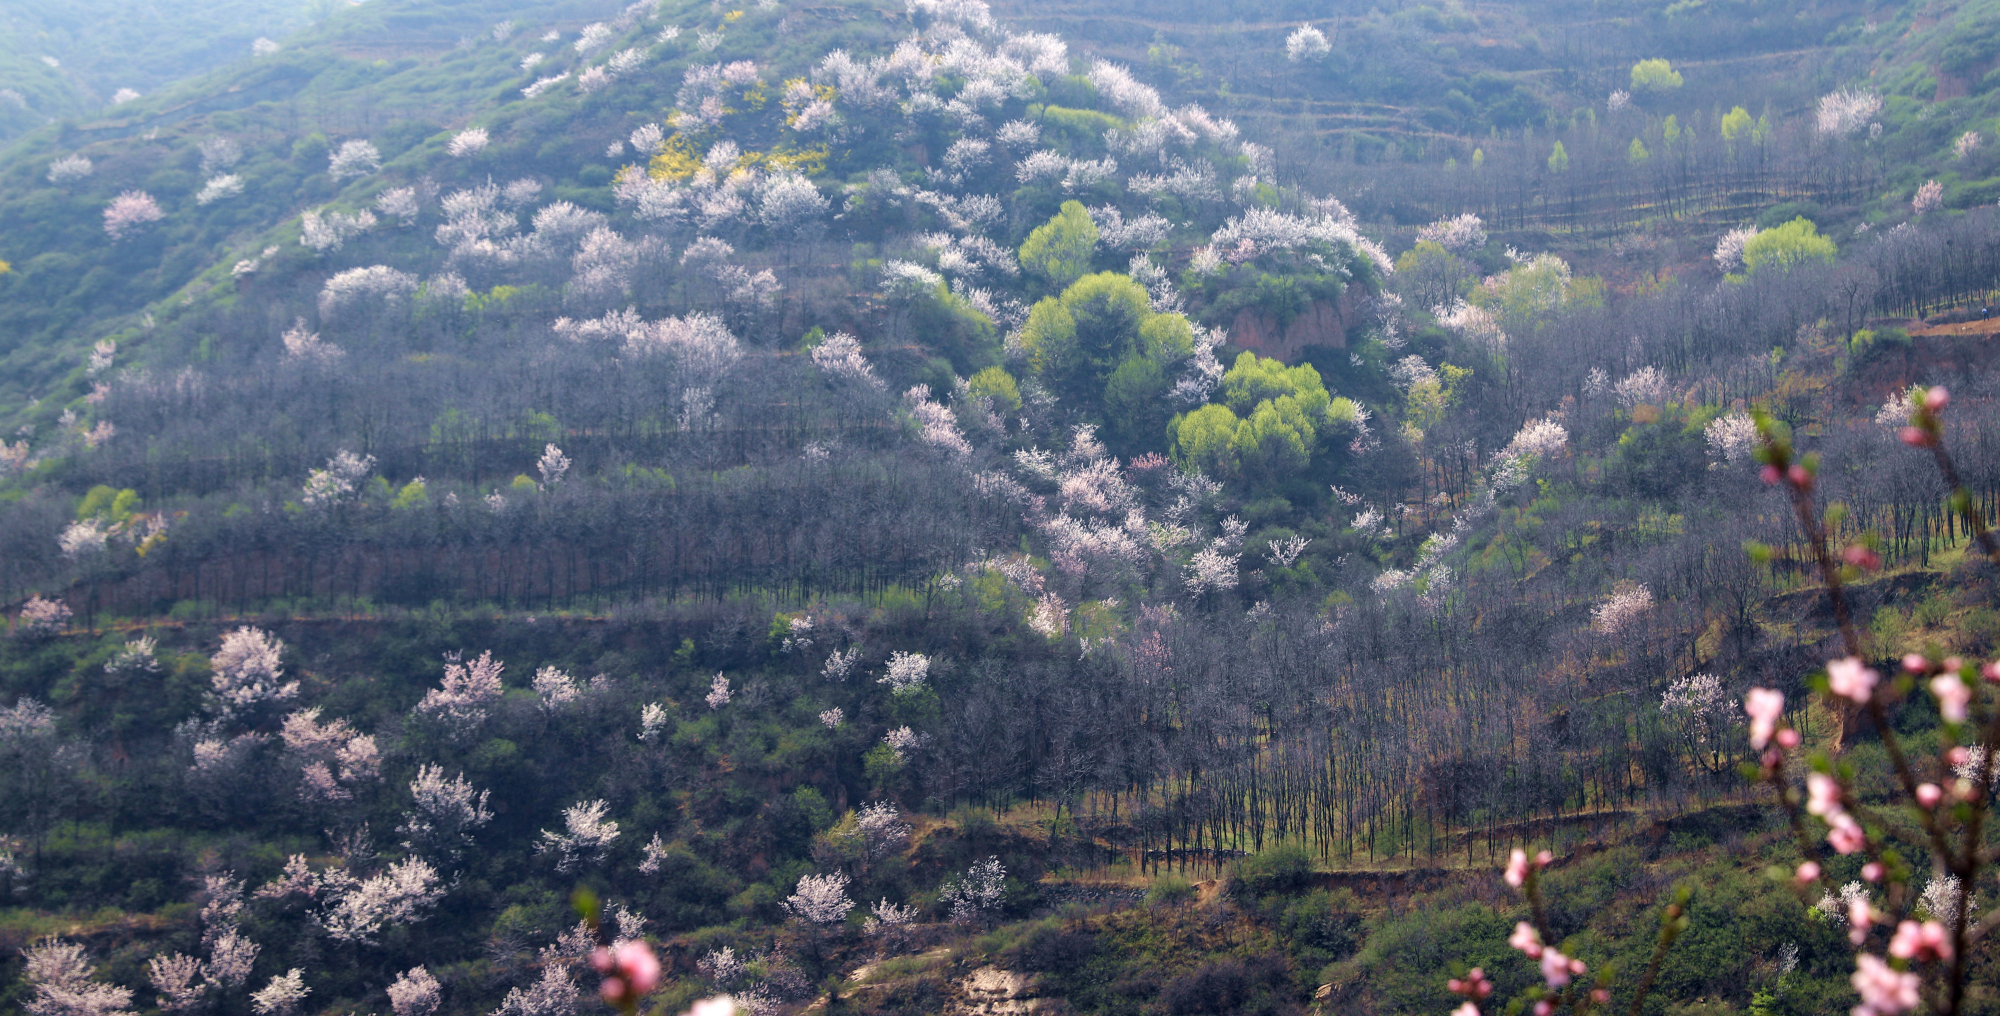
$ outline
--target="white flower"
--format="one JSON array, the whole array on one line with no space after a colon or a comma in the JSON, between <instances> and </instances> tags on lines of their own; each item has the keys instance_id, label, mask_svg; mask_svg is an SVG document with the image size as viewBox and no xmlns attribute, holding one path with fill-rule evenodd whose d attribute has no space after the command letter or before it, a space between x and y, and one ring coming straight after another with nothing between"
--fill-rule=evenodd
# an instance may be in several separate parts
<instances>
[{"instance_id":1,"label":"white flower","mask_svg":"<svg viewBox=\"0 0 2000 1016\"><path fill-rule=\"evenodd\" d=\"M484 128L473 127L457 132L447 144L447 153L453 157L462 158L476 154L484 150L490 142L490 133Z\"/></svg>"},{"instance_id":2,"label":"white flower","mask_svg":"<svg viewBox=\"0 0 2000 1016\"><path fill-rule=\"evenodd\" d=\"M1302 25L1287 37L1285 49L1288 60L1295 63L1303 61L1317 61L1330 54L1331 46L1325 35L1316 28L1309 25Z\"/></svg>"},{"instance_id":3,"label":"white flower","mask_svg":"<svg viewBox=\"0 0 2000 1016\"><path fill-rule=\"evenodd\" d=\"M312 990L303 983L303 971L299 968L292 968L287 974L273 977L265 988L253 993L250 997L253 1009L261 1016L287 1016L296 1011L299 1004Z\"/></svg>"},{"instance_id":4,"label":"white flower","mask_svg":"<svg viewBox=\"0 0 2000 1016\"><path fill-rule=\"evenodd\" d=\"M1883 100L1873 92L1849 89L1828 94L1820 99L1816 111L1816 128L1821 135L1838 138L1851 136L1872 120L1882 110Z\"/></svg>"},{"instance_id":5,"label":"white flower","mask_svg":"<svg viewBox=\"0 0 2000 1016\"><path fill-rule=\"evenodd\" d=\"M806 875L801 878L794 893L781 903L786 911L809 924L831 924L843 921L855 904L844 892L849 877L841 871L824 875Z\"/></svg>"},{"instance_id":6,"label":"white flower","mask_svg":"<svg viewBox=\"0 0 2000 1016\"><path fill-rule=\"evenodd\" d=\"M86 178L93 173L93 165L90 159L80 154L73 154L54 160L50 165L47 175L49 182L59 185L71 183Z\"/></svg>"},{"instance_id":7,"label":"white flower","mask_svg":"<svg viewBox=\"0 0 2000 1016\"><path fill-rule=\"evenodd\" d=\"M893 693L899 695L910 694L920 689L927 677L930 659L927 655L899 651L892 654L887 663L887 670L877 683L889 685Z\"/></svg>"},{"instance_id":8,"label":"white flower","mask_svg":"<svg viewBox=\"0 0 2000 1016\"><path fill-rule=\"evenodd\" d=\"M565 832L560 833L543 829L536 853L556 854L558 872L568 873L583 863L595 863L602 859L603 853L619 835L619 823L605 819L609 806L604 800L577 803L564 810Z\"/></svg>"},{"instance_id":9,"label":"white flower","mask_svg":"<svg viewBox=\"0 0 2000 1016\"><path fill-rule=\"evenodd\" d=\"M1003 896L1005 870L996 857L990 857L984 861L975 862L962 878L945 884L940 890L939 902L949 906L952 918L957 921L969 921L998 908Z\"/></svg>"},{"instance_id":10,"label":"white flower","mask_svg":"<svg viewBox=\"0 0 2000 1016\"><path fill-rule=\"evenodd\" d=\"M1711 456L1721 464L1734 463L1748 458L1756 446L1759 436L1754 420L1746 413L1736 411L1710 421L1703 430Z\"/></svg>"},{"instance_id":11,"label":"white flower","mask_svg":"<svg viewBox=\"0 0 2000 1016\"><path fill-rule=\"evenodd\" d=\"M1613 635L1625 630L1651 608L1653 600L1649 587L1643 584L1621 582L1611 595L1592 610L1592 630L1600 634Z\"/></svg>"},{"instance_id":12,"label":"white flower","mask_svg":"<svg viewBox=\"0 0 2000 1016\"><path fill-rule=\"evenodd\" d=\"M346 142L330 157L329 173L336 181L373 174L381 169L381 154L371 142L364 140L351 140Z\"/></svg>"}]
</instances>

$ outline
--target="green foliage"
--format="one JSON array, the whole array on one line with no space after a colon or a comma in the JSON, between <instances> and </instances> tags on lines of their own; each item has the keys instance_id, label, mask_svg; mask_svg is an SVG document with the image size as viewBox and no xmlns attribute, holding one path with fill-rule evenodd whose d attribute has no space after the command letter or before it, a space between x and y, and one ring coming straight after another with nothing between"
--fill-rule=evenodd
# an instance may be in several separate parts
<instances>
[{"instance_id":1,"label":"green foliage","mask_svg":"<svg viewBox=\"0 0 2000 1016\"><path fill-rule=\"evenodd\" d=\"M1562 142L1557 140L1547 160L1547 166L1550 172L1555 173L1568 172L1570 162L1569 157Z\"/></svg>"},{"instance_id":2,"label":"green foliage","mask_svg":"<svg viewBox=\"0 0 2000 1016\"><path fill-rule=\"evenodd\" d=\"M1224 477L1256 476L1268 479L1307 467L1320 443L1354 422L1357 409L1350 400L1331 398L1315 368L1308 363L1294 367L1245 351L1223 377L1223 405L1208 405L1176 418L1172 426L1174 456L1185 466Z\"/></svg>"},{"instance_id":3,"label":"green foliage","mask_svg":"<svg viewBox=\"0 0 2000 1016\"><path fill-rule=\"evenodd\" d=\"M1089 267L1099 236L1097 226L1082 205L1075 201L1065 201L1058 214L1048 222L1032 231L1020 249L1020 261L1025 269L1043 280L1053 290L1063 290L1078 280Z\"/></svg>"},{"instance_id":4,"label":"green foliage","mask_svg":"<svg viewBox=\"0 0 2000 1016\"><path fill-rule=\"evenodd\" d=\"M1630 70L1630 81L1632 89L1639 92L1665 92L1680 88L1684 83L1682 75L1673 69L1669 61L1655 58L1638 61Z\"/></svg>"},{"instance_id":5,"label":"green foliage","mask_svg":"<svg viewBox=\"0 0 2000 1016\"><path fill-rule=\"evenodd\" d=\"M996 411L1004 413L1014 413L1020 410L1022 402L1018 386L1014 378L1003 367L993 366L979 371L968 380L968 390L973 396L991 399Z\"/></svg>"},{"instance_id":6,"label":"green foliage","mask_svg":"<svg viewBox=\"0 0 2000 1016\"><path fill-rule=\"evenodd\" d=\"M1741 106L1736 106L1721 119L1720 132L1725 141L1733 142L1747 131L1754 134L1755 124L1749 113Z\"/></svg>"},{"instance_id":7,"label":"green foliage","mask_svg":"<svg viewBox=\"0 0 2000 1016\"><path fill-rule=\"evenodd\" d=\"M1819 234L1813 221L1800 217L1782 225L1761 231L1744 244L1743 257L1749 275L1765 270L1787 270L1795 266L1811 262L1832 263L1838 250L1832 239Z\"/></svg>"},{"instance_id":8,"label":"green foliage","mask_svg":"<svg viewBox=\"0 0 2000 1016\"><path fill-rule=\"evenodd\" d=\"M1644 164L1650 157L1650 153L1641 139L1634 137L1628 149L1627 158L1629 163L1635 166Z\"/></svg>"},{"instance_id":9,"label":"green foliage","mask_svg":"<svg viewBox=\"0 0 2000 1016\"><path fill-rule=\"evenodd\" d=\"M999 334L994 322L963 297L940 284L928 298L913 301L908 308L906 324L910 332L922 338L925 344L948 359L954 371L961 375L974 374L998 363L1000 352Z\"/></svg>"},{"instance_id":10,"label":"green foliage","mask_svg":"<svg viewBox=\"0 0 2000 1016\"><path fill-rule=\"evenodd\" d=\"M1051 392L1079 407L1101 406L1112 437L1129 453L1156 447L1165 420L1160 396L1170 387L1165 368L1192 353L1192 327L1183 315L1154 313L1147 292L1128 276L1107 271L1079 279L1058 297L1047 297L1032 307L1021 334L1031 373Z\"/></svg>"}]
</instances>

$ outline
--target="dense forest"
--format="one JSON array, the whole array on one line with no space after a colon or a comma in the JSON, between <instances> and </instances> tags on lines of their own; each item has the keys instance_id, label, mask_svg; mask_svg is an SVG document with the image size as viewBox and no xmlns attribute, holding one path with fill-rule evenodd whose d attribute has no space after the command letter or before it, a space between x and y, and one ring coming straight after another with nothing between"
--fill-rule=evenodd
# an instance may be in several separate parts
<instances>
[{"instance_id":1,"label":"dense forest","mask_svg":"<svg viewBox=\"0 0 2000 1016\"><path fill-rule=\"evenodd\" d=\"M2000 664L2000 388L1992 307L2000 263L2000 5L1707 2L1315 5L649 0L373 0L365 4L154 6L117 25L68 5L8 10L0 103L0 945L0 1010L37 1016L686 1013L1732 1013L2000 1012L1988 931ZM121 71L145 94L96 95Z\"/></svg>"}]
</instances>

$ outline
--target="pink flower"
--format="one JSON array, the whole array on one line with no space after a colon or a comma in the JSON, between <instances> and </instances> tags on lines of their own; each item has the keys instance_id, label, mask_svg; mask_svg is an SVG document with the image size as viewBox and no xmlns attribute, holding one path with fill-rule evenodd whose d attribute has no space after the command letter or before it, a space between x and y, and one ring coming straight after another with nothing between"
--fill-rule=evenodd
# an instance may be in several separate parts
<instances>
[{"instance_id":1,"label":"pink flower","mask_svg":"<svg viewBox=\"0 0 2000 1016\"><path fill-rule=\"evenodd\" d=\"M1875 916L1871 904L1864 894L1849 900L1850 941L1857 946L1864 941L1868 931L1874 922Z\"/></svg>"},{"instance_id":2,"label":"pink flower","mask_svg":"<svg viewBox=\"0 0 2000 1016\"><path fill-rule=\"evenodd\" d=\"M1952 945L1949 933L1939 922L1934 920L1919 924L1914 921L1901 921L1889 946L1890 955L1904 960L1914 959L1925 961L1949 959L1952 955Z\"/></svg>"},{"instance_id":3,"label":"pink flower","mask_svg":"<svg viewBox=\"0 0 2000 1016\"><path fill-rule=\"evenodd\" d=\"M1553 1003L1550 1000L1544 999L1536 1002L1532 1010L1536 1016L1552 1016L1554 1009Z\"/></svg>"},{"instance_id":4,"label":"pink flower","mask_svg":"<svg viewBox=\"0 0 2000 1016\"><path fill-rule=\"evenodd\" d=\"M1751 720L1750 742L1753 748L1762 750L1770 741L1782 716L1784 705L1784 693L1771 689L1758 687L1749 689L1745 699L1744 708Z\"/></svg>"},{"instance_id":5,"label":"pink flower","mask_svg":"<svg viewBox=\"0 0 2000 1016\"><path fill-rule=\"evenodd\" d=\"M1831 776L1823 773L1814 772L1807 775L1806 780L1809 798L1807 805L1808 813L1818 816L1828 816L1842 812L1842 791L1838 781Z\"/></svg>"},{"instance_id":6,"label":"pink flower","mask_svg":"<svg viewBox=\"0 0 2000 1016\"><path fill-rule=\"evenodd\" d=\"M1942 386L1934 386L1927 391L1924 398L1924 408L1933 413L1941 411L1948 406L1950 399L1947 389Z\"/></svg>"},{"instance_id":7,"label":"pink flower","mask_svg":"<svg viewBox=\"0 0 2000 1016\"><path fill-rule=\"evenodd\" d=\"M1923 783L1916 788L1916 797L1920 805L1927 809L1936 807L1942 798L1942 789L1934 783Z\"/></svg>"},{"instance_id":8,"label":"pink flower","mask_svg":"<svg viewBox=\"0 0 2000 1016\"><path fill-rule=\"evenodd\" d=\"M1782 748L1789 750L1797 747L1800 742L1800 735L1794 729L1786 728L1778 731L1775 737L1776 743Z\"/></svg>"},{"instance_id":9,"label":"pink flower","mask_svg":"<svg viewBox=\"0 0 2000 1016\"><path fill-rule=\"evenodd\" d=\"M1898 430L1898 438L1907 445L1918 448L1928 447L1931 442L1931 437L1925 430L1912 426L1906 426Z\"/></svg>"},{"instance_id":10,"label":"pink flower","mask_svg":"<svg viewBox=\"0 0 2000 1016\"><path fill-rule=\"evenodd\" d=\"M634 1002L658 987L661 967L649 944L641 940L632 939L619 942L611 947L596 949L590 959L592 968L605 976L600 987L602 998L616 1006Z\"/></svg>"},{"instance_id":11,"label":"pink flower","mask_svg":"<svg viewBox=\"0 0 2000 1016\"><path fill-rule=\"evenodd\" d=\"M1474 1003L1467 1001L1452 1012L1451 1016L1481 1016L1480 1011Z\"/></svg>"},{"instance_id":12,"label":"pink flower","mask_svg":"<svg viewBox=\"0 0 2000 1016\"><path fill-rule=\"evenodd\" d=\"M1814 481L1813 473L1801 464L1793 464L1787 472L1787 477L1794 486L1800 489L1810 489Z\"/></svg>"},{"instance_id":13,"label":"pink flower","mask_svg":"<svg viewBox=\"0 0 2000 1016\"><path fill-rule=\"evenodd\" d=\"M1861 872L1863 878L1870 882L1880 882L1885 874L1883 866L1879 863L1871 861L1863 865Z\"/></svg>"},{"instance_id":14,"label":"pink flower","mask_svg":"<svg viewBox=\"0 0 2000 1016\"><path fill-rule=\"evenodd\" d=\"M1540 967L1546 982L1551 988L1560 988L1569 984L1573 974L1583 973L1584 965L1579 961L1568 958L1556 949L1550 948L1544 950L1540 958Z\"/></svg>"},{"instance_id":15,"label":"pink flower","mask_svg":"<svg viewBox=\"0 0 2000 1016\"><path fill-rule=\"evenodd\" d=\"M1913 674L1921 674L1927 672L1930 668L1930 664L1927 658L1920 654L1910 653L1903 657L1901 663L1905 670Z\"/></svg>"},{"instance_id":16,"label":"pink flower","mask_svg":"<svg viewBox=\"0 0 2000 1016\"><path fill-rule=\"evenodd\" d=\"M1861 998L1863 1004L1855 1009L1856 1016L1889 1016L1913 1010L1919 1005L1919 979L1916 974L1897 972L1879 957L1864 953L1857 957L1857 968L1850 981Z\"/></svg>"},{"instance_id":17,"label":"pink flower","mask_svg":"<svg viewBox=\"0 0 2000 1016\"><path fill-rule=\"evenodd\" d=\"M1482 999L1490 996L1493 990L1493 984L1485 977L1483 968L1474 967L1470 970L1464 979L1454 978L1448 980L1448 989L1455 994L1463 995L1470 999Z\"/></svg>"},{"instance_id":18,"label":"pink flower","mask_svg":"<svg viewBox=\"0 0 2000 1016\"><path fill-rule=\"evenodd\" d=\"M1867 667L1859 658L1849 657L1828 663L1829 685L1832 693L1860 704L1868 703L1872 694L1872 690L1879 680L1879 673Z\"/></svg>"},{"instance_id":19,"label":"pink flower","mask_svg":"<svg viewBox=\"0 0 2000 1016\"><path fill-rule=\"evenodd\" d=\"M1827 837L1829 843L1839 854L1848 855L1861 851L1866 845L1866 834L1855 820L1843 811L1837 815L1829 818L1830 827Z\"/></svg>"},{"instance_id":20,"label":"pink flower","mask_svg":"<svg viewBox=\"0 0 2000 1016\"><path fill-rule=\"evenodd\" d=\"M1540 958L1544 953L1544 948L1540 941L1538 931L1526 921L1517 922L1516 928L1507 943L1532 959Z\"/></svg>"},{"instance_id":21,"label":"pink flower","mask_svg":"<svg viewBox=\"0 0 2000 1016\"><path fill-rule=\"evenodd\" d=\"M1982 674L1985 680L1991 682L2000 683L2000 662L1988 662L1982 669Z\"/></svg>"},{"instance_id":22,"label":"pink flower","mask_svg":"<svg viewBox=\"0 0 2000 1016\"><path fill-rule=\"evenodd\" d=\"M1877 571L1881 566L1881 559L1879 554L1865 545L1859 544L1853 544L1845 548L1843 552L1843 558L1847 564L1868 571Z\"/></svg>"},{"instance_id":23,"label":"pink flower","mask_svg":"<svg viewBox=\"0 0 2000 1016\"><path fill-rule=\"evenodd\" d=\"M1821 874L1821 867L1817 862L1807 861L1800 864L1796 870L1794 877L1795 884L1806 885L1817 880Z\"/></svg>"},{"instance_id":24,"label":"pink flower","mask_svg":"<svg viewBox=\"0 0 2000 1016\"><path fill-rule=\"evenodd\" d=\"M1946 721L1955 724L1965 723L1972 691L1959 676L1957 671L1951 671L1931 679L1930 689L1938 701L1940 711Z\"/></svg>"},{"instance_id":25,"label":"pink flower","mask_svg":"<svg viewBox=\"0 0 2000 1016\"><path fill-rule=\"evenodd\" d=\"M734 1000L728 994L704 999L697 1001L684 1016L735 1016L736 1008Z\"/></svg>"},{"instance_id":26,"label":"pink flower","mask_svg":"<svg viewBox=\"0 0 2000 1016\"><path fill-rule=\"evenodd\" d=\"M1528 870L1528 860L1525 851L1518 849L1513 849L1503 877L1510 886L1518 888L1524 884Z\"/></svg>"}]
</instances>

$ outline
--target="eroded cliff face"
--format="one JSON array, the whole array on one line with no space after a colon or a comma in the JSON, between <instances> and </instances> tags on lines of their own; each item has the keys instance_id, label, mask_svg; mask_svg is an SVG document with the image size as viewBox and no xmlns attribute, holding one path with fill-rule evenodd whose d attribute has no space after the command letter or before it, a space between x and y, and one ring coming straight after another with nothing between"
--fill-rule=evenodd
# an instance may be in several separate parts
<instances>
[{"instance_id":1,"label":"eroded cliff face","mask_svg":"<svg viewBox=\"0 0 2000 1016\"><path fill-rule=\"evenodd\" d=\"M1281 326L1273 315L1252 309L1241 310L1229 325L1229 337L1232 344L1254 351L1263 356L1294 363L1306 346L1347 347L1347 329L1359 321L1351 291L1333 302L1315 300L1306 311Z\"/></svg>"}]
</instances>

